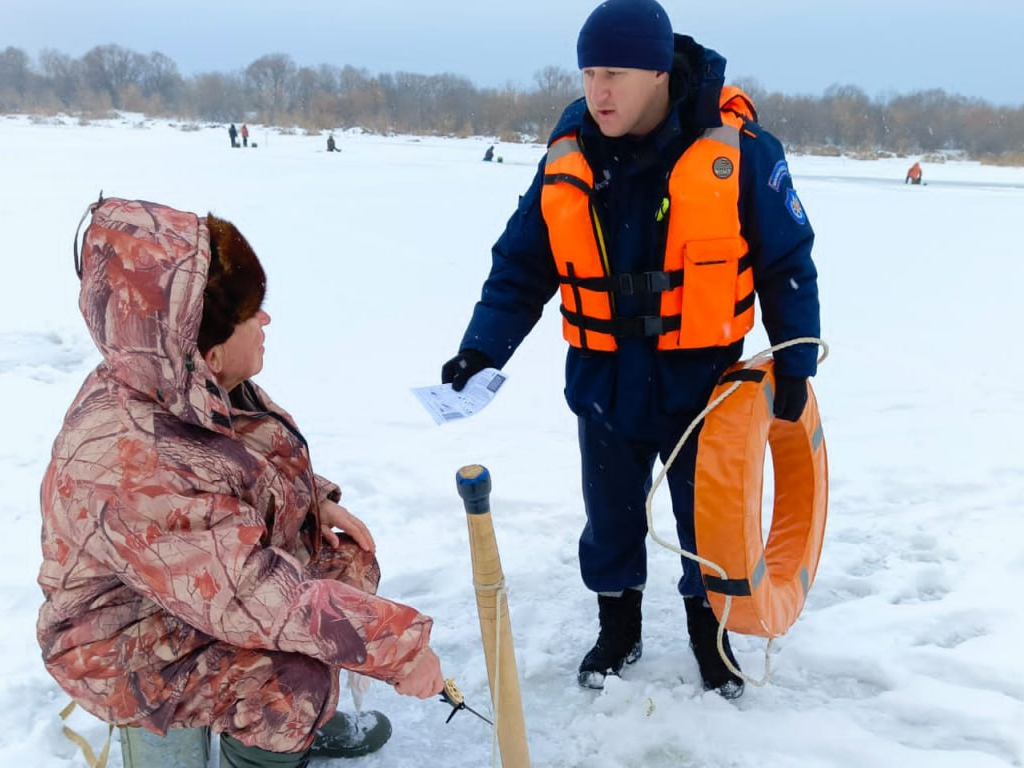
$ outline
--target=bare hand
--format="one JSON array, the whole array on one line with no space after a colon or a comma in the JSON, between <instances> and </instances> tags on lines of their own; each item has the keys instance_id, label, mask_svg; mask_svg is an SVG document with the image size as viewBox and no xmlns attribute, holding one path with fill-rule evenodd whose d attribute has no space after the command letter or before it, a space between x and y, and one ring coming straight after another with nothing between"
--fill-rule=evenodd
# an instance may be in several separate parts
<instances>
[{"instance_id":1,"label":"bare hand","mask_svg":"<svg viewBox=\"0 0 1024 768\"><path fill-rule=\"evenodd\" d=\"M420 699L427 699L440 693L444 687L444 683L439 659L428 646L422 650L415 658L411 668L404 678L394 685L395 690L401 694L416 697Z\"/></svg>"},{"instance_id":2,"label":"bare hand","mask_svg":"<svg viewBox=\"0 0 1024 768\"><path fill-rule=\"evenodd\" d=\"M361 549L371 553L375 553L375 542L366 525L343 506L325 499L320 505L321 532L324 538L333 548L339 548L341 541L332 528L337 528L345 532L354 539Z\"/></svg>"}]
</instances>

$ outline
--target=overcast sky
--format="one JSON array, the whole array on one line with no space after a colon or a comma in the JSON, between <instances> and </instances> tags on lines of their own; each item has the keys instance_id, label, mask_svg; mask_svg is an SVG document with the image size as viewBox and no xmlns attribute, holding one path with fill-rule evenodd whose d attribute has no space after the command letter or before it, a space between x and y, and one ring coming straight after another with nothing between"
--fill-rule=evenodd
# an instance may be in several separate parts
<instances>
[{"instance_id":1,"label":"overcast sky","mask_svg":"<svg viewBox=\"0 0 1024 768\"><path fill-rule=\"evenodd\" d=\"M407 71L428 74L447 72L465 76L479 86L532 85L534 73L546 64L575 69L575 40L580 26L597 0L295 0L175 0L99 0L90 4L63 0L0 0L0 49L13 45L34 56L47 47L78 57L97 44L115 43L145 54L158 51L175 60L184 76L204 71L236 72L266 53L287 53L300 65L353 65L373 73ZM830 84L856 84L872 97L932 88L1001 104L1024 105L1024 71L1019 62L1024 26L1024 0L795 0L767 3L757 0L718 0L709 4L689 0L662 0L677 32L689 34L727 57L729 79L756 78L763 87L791 94L820 95Z\"/></svg>"}]
</instances>

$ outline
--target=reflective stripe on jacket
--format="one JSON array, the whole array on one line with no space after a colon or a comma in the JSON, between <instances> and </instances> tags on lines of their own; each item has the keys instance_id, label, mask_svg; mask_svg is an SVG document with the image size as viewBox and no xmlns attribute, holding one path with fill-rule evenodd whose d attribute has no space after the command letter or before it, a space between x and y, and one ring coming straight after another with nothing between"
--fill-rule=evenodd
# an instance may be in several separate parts
<instances>
[{"instance_id":1,"label":"reflective stripe on jacket","mask_svg":"<svg viewBox=\"0 0 1024 768\"><path fill-rule=\"evenodd\" d=\"M667 195L657 216L660 222L667 217L663 270L636 274L613 272L601 221L591 201L594 190L594 173L583 154L576 131L555 139L549 146L540 203L560 281L564 337L574 347L602 351L617 350L616 336L658 336L658 350L689 349L726 346L740 340L754 325L754 283L747 243L741 234L738 212L740 151L739 141L744 119L750 116L749 99L735 88L726 88L721 97L722 126L710 128L681 155L669 177ZM615 312L616 294L660 293L660 316L621 317Z\"/></svg>"}]
</instances>

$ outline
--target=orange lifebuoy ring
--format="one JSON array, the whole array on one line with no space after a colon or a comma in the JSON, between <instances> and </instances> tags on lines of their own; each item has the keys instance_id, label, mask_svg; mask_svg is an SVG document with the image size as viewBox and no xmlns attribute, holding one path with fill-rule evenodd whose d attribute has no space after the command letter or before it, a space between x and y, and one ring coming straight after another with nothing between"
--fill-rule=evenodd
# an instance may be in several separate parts
<instances>
[{"instance_id":1,"label":"orange lifebuoy ring","mask_svg":"<svg viewBox=\"0 0 1024 768\"><path fill-rule=\"evenodd\" d=\"M721 621L727 594L733 597L725 627L736 632L771 637L783 635L797 619L815 576L822 546L827 511L828 477L826 448L816 398L808 382L808 402L799 421L791 422L773 418L774 384L773 362L769 360L745 368L740 363L724 373L712 396L712 401L739 382L738 388L707 415L699 439L695 478L695 519L697 555L723 567L727 577L702 563L701 568L710 604ZM766 445L770 445L774 471L774 502L771 526L766 545L763 540L761 506Z\"/></svg>"}]
</instances>

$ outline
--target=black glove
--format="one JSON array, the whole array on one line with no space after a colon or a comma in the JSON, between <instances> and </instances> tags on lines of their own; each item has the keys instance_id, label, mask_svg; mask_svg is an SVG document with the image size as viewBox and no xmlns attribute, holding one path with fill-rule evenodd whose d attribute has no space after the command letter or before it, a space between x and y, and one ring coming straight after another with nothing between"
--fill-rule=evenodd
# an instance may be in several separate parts
<instances>
[{"instance_id":1,"label":"black glove","mask_svg":"<svg viewBox=\"0 0 1024 768\"><path fill-rule=\"evenodd\" d=\"M475 349L465 349L444 364L441 371L441 383L451 383L454 391L461 391L472 376L486 368L493 367L493 363L487 355Z\"/></svg>"},{"instance_id":2,"label":"black glove","mask_svg":"<svg viewBox=\"0 0 1024 768\"><path fill-rule=\"evenodd\" d=\"M774 417L781 419L794 422L799 420L807 403L808 395L807 378L777 374L775 382L776 388L774 402Z\"/></svg>"}]
</instances>

